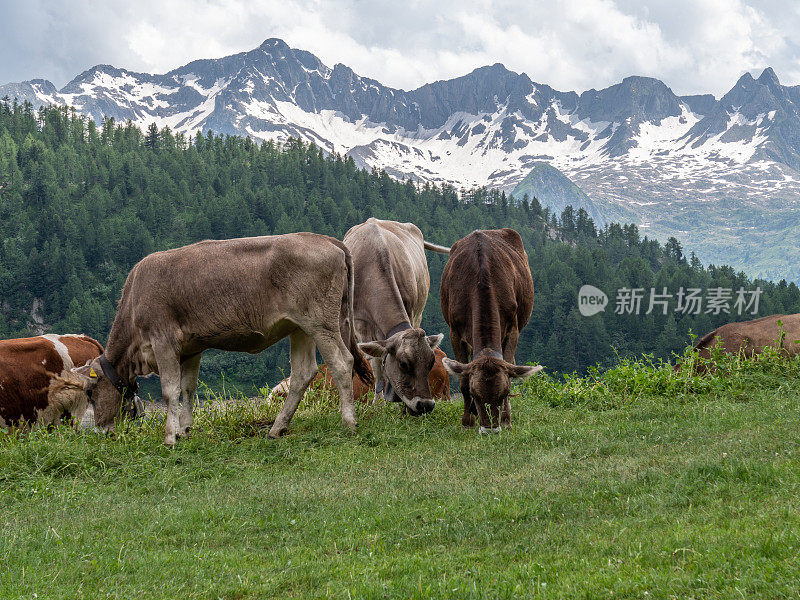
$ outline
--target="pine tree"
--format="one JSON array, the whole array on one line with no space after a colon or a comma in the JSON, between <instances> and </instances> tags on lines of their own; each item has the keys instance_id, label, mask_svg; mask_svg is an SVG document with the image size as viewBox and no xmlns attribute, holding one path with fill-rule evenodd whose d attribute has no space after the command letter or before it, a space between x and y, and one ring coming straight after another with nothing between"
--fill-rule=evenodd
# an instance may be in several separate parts
<instances>
[{"instance_id":1,"label":"pine tree","mask_svg":"<svg viewBox=\"0 0 800 600\"><path fill-rule=\"evenodd\" d=\"M151 150L157 150L159 146L159 130L157 125L154 121L148 128L144 140L144 145Z\"/></svg>"}]
</instances>

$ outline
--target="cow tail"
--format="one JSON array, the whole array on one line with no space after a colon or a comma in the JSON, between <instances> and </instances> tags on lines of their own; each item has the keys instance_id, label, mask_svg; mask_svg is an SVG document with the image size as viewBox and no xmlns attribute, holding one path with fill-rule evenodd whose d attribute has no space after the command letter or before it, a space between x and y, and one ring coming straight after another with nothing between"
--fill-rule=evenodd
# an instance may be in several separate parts
<instances>
[{"instance_id":1,"label":"cow tail","mask_svg":"<svg viewBox=\"0 0 800 600\"><path fill-rule=\"evenodd\" d=\"M430 251L446 254L449 254L451 250L449 247L442 246L431 243L427 241L423 241L424 248Z\"/></svg>"},{"instance_id":2,"label":"cow tail","mask_svg":"<svg viewBox=\"0 0 800 600\"><path fill-rule=\"evenodd\" d=\"M371 369L359 348L355 332L354 305L354 273L351 254L349 250L346 246L342 246L345 253L345 257L347 278L343 301L343 313L346 309L345 323L346 329L343 333L343 337L346 344L353 357L353 370L361 381L367 386L372 387L374 383L374 378Z\"/></svg>"}]
</instances>

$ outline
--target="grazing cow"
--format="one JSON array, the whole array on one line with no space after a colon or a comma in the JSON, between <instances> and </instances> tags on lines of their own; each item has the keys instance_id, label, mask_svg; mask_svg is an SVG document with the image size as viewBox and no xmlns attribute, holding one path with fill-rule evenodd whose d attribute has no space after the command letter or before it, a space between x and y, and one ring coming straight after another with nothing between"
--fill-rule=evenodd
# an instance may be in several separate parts
<instances>
[{"instance_id":1,"label":"grazing cow","mask_svg":"<svg viewBox=\"0 0 800 600\"><path fill-rule=\"evenodd\" d=\"M441 307L444 318L450 327L450 337L456 360L444 359L444 365L450 373L460 376L460 386L464 399L463 426L475 426L475 414L479 415L480 433L499 432L501 427L510 427L509 378L526 378L541 370L541 366L518 366L514 364L517 341L532 312L534 289L527 256L519 234L511 229L475 231L454 244L443 273L441 287ZM491 420L486 408L488 404L491 412Z\"/></svg>"},{"instance_id":2,"label":"grazing cow","mask_svg":"<svg viewBox=\"0 0 800 600\"><path fill-rule=\"evenodd\" d=\"M781 314L763 317L749 321L725 324L701 337L693 347L701 359L707 360L711 359L712 351L719 341L723 352L730 354L741 354L747 358L751 358L761 353L765 347L776 347L781 336L781 326L785 336L782 343L781 353L787 356L793 356L800 353L800 343L795 342L800 339L800 314L788 315ZM700 364L696 366L699 373L707 369L706 365ZM780 326L777 321L782 321Z\"/></svg>"},{"instance_id":3,"label":"grazing cow","mask_svg":"<svg viewBox=\"0 0 800 600\"><path fill-rule=\"evenodd\" d=\"M340 389L340 410L344 426L356 428L351 376L353 368L372 385L363 356L359 353L352 324L353 270L349 251L340 241L310 232L284 235L201 242L171 250L153 253L133 267L125 283L104 354L77 372L87 376L91 368L98 376L85 382L92 390L96 426L111 430L122 399L136 390L136 377L155 373L160 376L162 393L167 405L165 444L172 445L190 429L193 421L192 410L202 352L210 348L257 353L288 336L291 343L292 384L287 398L269 433L271 438L284 434L310 381L317 372L315 348L319 349Z\"/></svg>"},{"instance_id":4,"label":"grazing cow","mask_svg":"<svg viewBox=\"0 0 800 600\"><path fill-rule=\"evenodd\" d=\"M88 400L80 382L76 381L70 370L77 365L82 365L102 354L103 348L97 341L84 335L63 335L49 334L36 337L6 340L0 341L0 426L10 426L17 423L25 423L47 426L56 423L63 417L73 416L79 423L87 407Z\"/></svg>"},{"instance_id":5,"label":"grazing cow","mask_svg":"<svg viewBox=\"0 0 800 600\"><path fill-rule=\"evenodd\" d=\"M435 364L428 377L432 398L449 401L450 397L449 376L441 360L446 357L445 353L438 348L434 348ZM316 390L320 389L329 390L335 394L335 385L326 365L322 364L309 387ZM368 402L370 388L355 375L353 381L354 399L363 402ZM290 384L290 378L286 378L272 388L269 398L286 397Z\"/></svg>"},{"instance_id":6,"label":"grazing cow","mask_svg":"<svg viewBox=\"0 0 800 600\"><path fill-rule=\"evenodd\" d=\"M410 223L401 223L370 218L365 223L355 226L348 231L343 240L352 254L355 273L354 311L356 331L361 343L359 347L369 356L376 382L376 393L381 393L390 402L402 402L404 411L416 416L429 412L436 406L428 385L428 375L435 362L433 350L442 340L443 334L427 336L420 326L430 286L430 279L424 249L447 253L450 249L425 242L420 229Z\"/></svg>"},{"instance_id":7,"label":"grazing cow","mask_svg":"<svg viewBox=\"0 0 800 600\"><path fill-rule=\"evenodd\" d=\"M434 348L435 359L435 363L428 377L429 385L431 392L433 398L450 402L450 387L449 374L444 365L442 360L446 358L446 354L439 348Z\"/></svg>"}]
</instances>

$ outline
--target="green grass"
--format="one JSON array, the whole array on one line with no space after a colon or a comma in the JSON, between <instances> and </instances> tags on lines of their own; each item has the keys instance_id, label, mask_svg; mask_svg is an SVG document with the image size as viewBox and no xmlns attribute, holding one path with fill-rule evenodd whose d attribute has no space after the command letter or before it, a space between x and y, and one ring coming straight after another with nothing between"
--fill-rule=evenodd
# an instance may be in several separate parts
<instances>
[{"instance_id":1,"label":"green grass","mask_svg":"<svg viewBox=\"0 0 800 600\"><path fill-rule=\"evenodd\" d=\"M226 410L201 409L193 433L171 450L163 446L163 420L123 427L115 437L75 432L65 427L48 432L5 435L0 440L0 598L324 598L797 598L800 594L800 469L798 450L800 402L800 363L767 356L755 362L727 361L716 375L699 378L650 361L626 362L608 372L561 379L535 376L512 401L513 430L484 438L460 428L460 402L442 406L424 418L401 417L394 406L360 407L358 433L345 433L336 410L323 397L302 405L286 438L270 441L259 423L274 417L278 407L238 403Z\"/></svg>"}]
</instances>

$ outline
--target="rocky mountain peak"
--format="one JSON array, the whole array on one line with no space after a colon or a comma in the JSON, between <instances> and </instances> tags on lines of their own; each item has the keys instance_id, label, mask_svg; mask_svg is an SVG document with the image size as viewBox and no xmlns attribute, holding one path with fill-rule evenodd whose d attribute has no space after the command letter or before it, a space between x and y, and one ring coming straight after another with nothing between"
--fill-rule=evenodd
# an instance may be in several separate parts
<instances>
[{"instance_id":1,"label":"rocky mountain peak","mask_svg":"<svg viewBox=\"0 0 800 600\"><path fill-rule=\"evenodd\" d=\"M769 87L775 88L779 88L781 85L777 76L772 68L773 67L766 67L763 71L757 80L760 83Z\"/></svg>"}]
</instances>

